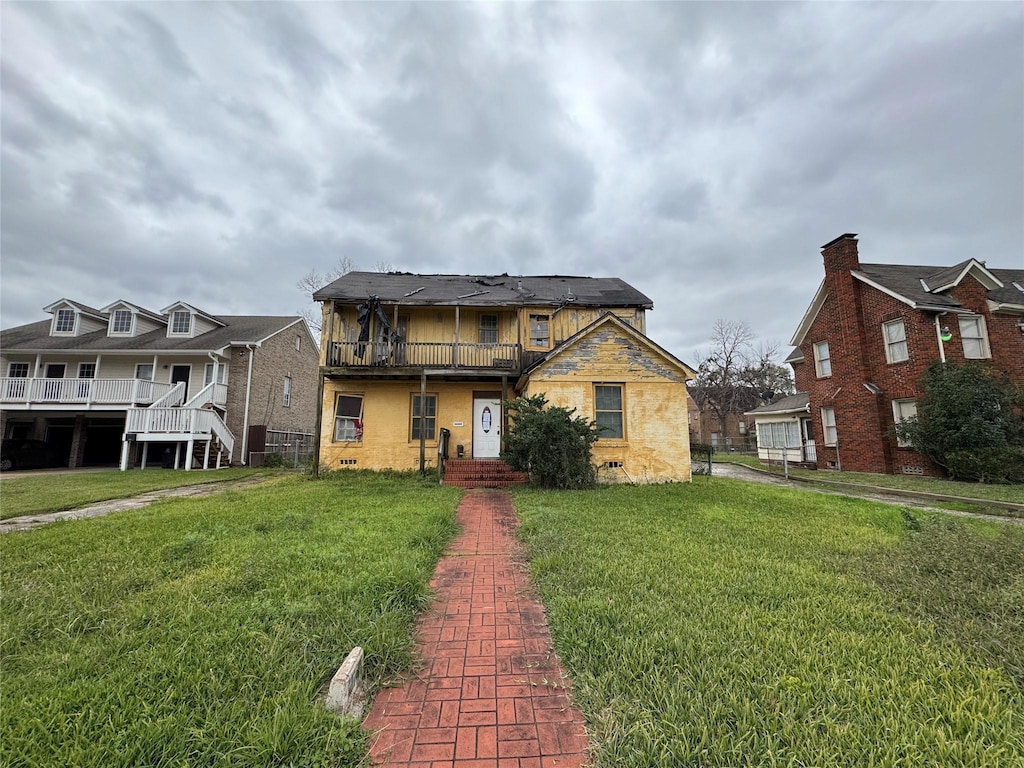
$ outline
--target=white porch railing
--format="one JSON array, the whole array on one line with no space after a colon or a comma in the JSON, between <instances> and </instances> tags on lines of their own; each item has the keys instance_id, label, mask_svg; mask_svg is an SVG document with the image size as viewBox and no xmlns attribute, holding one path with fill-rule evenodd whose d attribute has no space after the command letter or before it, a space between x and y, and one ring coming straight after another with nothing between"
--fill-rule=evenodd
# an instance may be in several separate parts
<instances>
[{"instance_id":1,"label":"white porch railing","mask_svg":"<svg viewBox=\"0 0 1024 768\"><path fill-rule=\"evenodd\" d=\"M191 399L182 406L186 408L197 408L209 403L222 406L226 404L227 400L227 384L211 383L207 385Z\"/></svg>"},{"instance_id":2,"label":"white porch railing","mask_svg":"<svg viewBox=\"0 0 1024 768\"><path fill-rule=\"evenodd\" d=\"M806 462L817 462L816 447L814 440L808 440L804 443L803 450L803 460Z\"/></svg>"},{"instance_id":3,"label":"white porch railing","mask_svg":"<svg viewBox=\"0 0 1024 768\"><path fill-rule=\"evenodd\" d=\"M139 405L153 403L171 391L173 385L141 379L62 379L1 377L0 382L0 403L72 405Z\"/></svg>"},{"instance_id":4,"label":"white porch railing","mask_svg":"<svg viewBox=\"0 0 1024 768\"><path fill-rule=\"evenodd\" d=\"M216 436L229 456L233 453L234 436L220 416L213 410L201 408L168 407L131 408L127 414L125 431L127 434L156 436L164 440L210 439L210 436Z\"/></svg>"},{"instance_id":5,"label":"white porch railing","mask_svg":"<svg viewBox=\"0 0 1024 768\"><path fill-rule=\"evenodd\" d=\"M153 408L174 407L179 406L183 403L185 392L185 382L178 382L165 393L157 400L153 402L150 407Z\"/></svg>"}]
</instances>

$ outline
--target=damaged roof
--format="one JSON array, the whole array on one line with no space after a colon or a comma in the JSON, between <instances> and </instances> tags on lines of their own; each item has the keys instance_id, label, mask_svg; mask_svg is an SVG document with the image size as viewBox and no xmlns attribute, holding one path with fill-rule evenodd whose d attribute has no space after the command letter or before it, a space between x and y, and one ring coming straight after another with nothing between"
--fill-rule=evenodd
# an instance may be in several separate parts
<instances>
[{"instance_id":1,"label":"damaged roof","mask_svg":"<svg viewBox=\"0 0 1024 768\"><path fill-rule=\"evenodd\" d=\"M487 306L576 304L585 306L654 308L652 300L619 278L600 278L573 276L510 276L506 274L485 276L463 275L426 275L393 272L387 273L353 271L313 293L314 301L336 301L356 303L376 295L382 302L429 306L438 305Z\"/></svg>"},{"instance_id":2,"label":"damaged roof","mask_svg":"<svg viewBox=\"0 0 1024 768\"><path fill-rule=\"evenodd\" d=\"M860 269L853 272L856 277L882 287L914 307L959 308L961 303L944 292L958 283L973 266L984 276L992 276L1002 284L989 283L986 287L988 298L998 303L1015 304L1024 303L1024 292L1014 285L1024 285L1024 269L1002 269L988 268L979 262L970 259L952 267L875 264L861 264Z\"/></svg>"}]
</instances>

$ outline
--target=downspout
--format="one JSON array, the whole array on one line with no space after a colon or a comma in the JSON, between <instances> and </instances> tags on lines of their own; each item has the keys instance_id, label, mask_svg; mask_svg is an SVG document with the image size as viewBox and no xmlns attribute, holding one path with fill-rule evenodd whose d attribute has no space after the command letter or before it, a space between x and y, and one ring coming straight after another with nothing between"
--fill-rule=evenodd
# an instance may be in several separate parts
<instances>
[{"instance_id":1,"label":"downspout","mask_svg":"<svg viewBox=\"0 0 1024 768\"><path fill-rule=\"evenodd\" d=\"M940 356L940 361L944 363L946 362L944 351L944 343L942 339L942 335L939 318L939 314L935 314L935 325L938 343L938 347Z\"/></svg>"},{"instance_id":2,"label":"downspout","mask_svg":"<svg viewBox=\"0 0 1024 768\"><path fill-rule=\"evenodd\" d=\"M243 419L243 428L241 452L241 463L247 466L247 444L249 417L252 378L254 355L254 345L249 344L245 344L245 348L249 350L249 355L245 401Z\"/></svg>"}]
</instances>

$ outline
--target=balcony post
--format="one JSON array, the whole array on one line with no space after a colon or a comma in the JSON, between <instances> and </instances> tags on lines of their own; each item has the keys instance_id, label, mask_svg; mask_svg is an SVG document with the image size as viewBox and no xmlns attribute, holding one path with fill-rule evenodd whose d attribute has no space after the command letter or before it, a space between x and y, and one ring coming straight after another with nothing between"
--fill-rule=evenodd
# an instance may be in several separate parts
<instances>
[{"instance_id":1,"label":"balcony post","mask_svg":"<svg viewBox=\"0 0 1024 768\"><path fill-rule=\"evenodd\" d=\"M421 374L420 405L420 435L419 458L421 476L425 477L426 473L425 458L425 427L426 417L425 413L426 383L426 370L424 369Z\"/></svg>"},{"instance_id":2,"label":"balcony post","mask_svg":"<svg viewBox=\"0 0 1024 768\"><path fill-rule=\"evenodd\" d=\"M454 367L458 368L460 363L459 356L460 324L460 309L459 305L455 305L455 326L452 361Z\"/></svg>"}]
</instances>

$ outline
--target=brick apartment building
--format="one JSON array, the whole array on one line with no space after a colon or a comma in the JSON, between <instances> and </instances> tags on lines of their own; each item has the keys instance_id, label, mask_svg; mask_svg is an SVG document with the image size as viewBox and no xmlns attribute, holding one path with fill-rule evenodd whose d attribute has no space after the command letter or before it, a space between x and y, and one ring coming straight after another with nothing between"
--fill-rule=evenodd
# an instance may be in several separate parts
<instances>
[{"instance_id":1,"label":"brick apartment building","mask_svg":"<svg viewBox=\"0 0 1024 768\"><path fill-rule=\"evenodd\" d=\"M809 414L814 422L818 468L897 474L942 474L925 457L898 443L891 431L895 423L916 414L919 381L926 368L938 359L960 364L977 360L1017 382L1024 382L1024 269L996 269L972 258L950 267L860 263L856 234L844 234L822 247L825 276L790 343L796 348L786 361L792 364L797 391L809 393Z\"/></svg>"}]
</instances>

